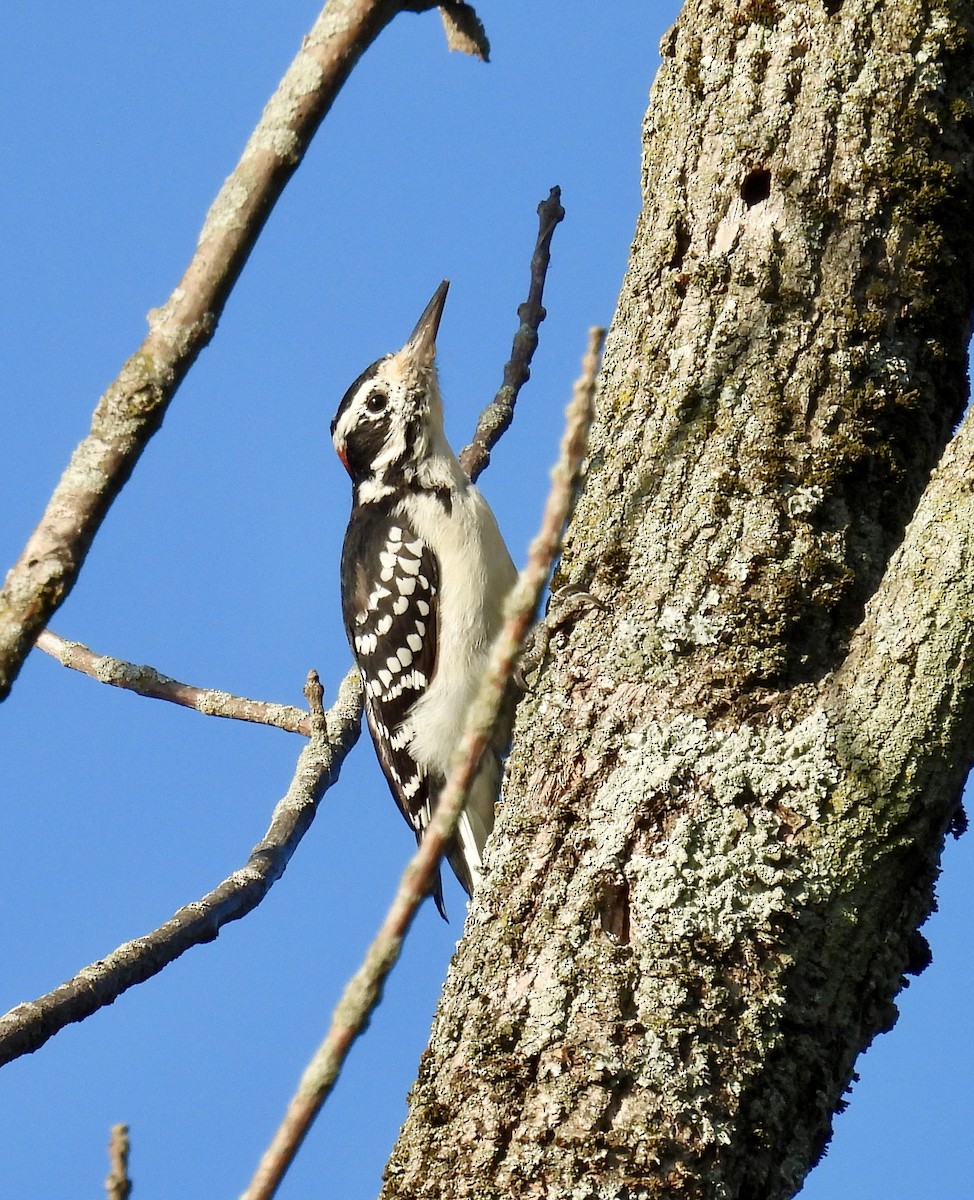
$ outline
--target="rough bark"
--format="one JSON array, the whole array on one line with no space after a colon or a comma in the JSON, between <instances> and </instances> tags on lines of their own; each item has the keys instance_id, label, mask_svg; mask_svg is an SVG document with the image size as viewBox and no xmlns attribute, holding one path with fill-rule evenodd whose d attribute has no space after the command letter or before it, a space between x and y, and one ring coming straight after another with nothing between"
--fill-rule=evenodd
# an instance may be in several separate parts
<instances>
[{"instance_id":1,"label":"rough bark","mask_svg":"<svg viewBox=\"0 0 974 1200\"><path fill-rule=\"evenodd\" d=\"M974 748L969 615L974 598L974 429L969 418L948 445L965 403L974 255L974 4L935 0L690 1L667 38L644 132L644 206L607 350L586 490L576 510L557 582L584 586L605 605L555 628L534 690L521 706L486 890L472 907L382 1198L791 1197L824 1147L858 1054L894 1021L903 975L925 963L919 927L931 908L938 858Z\"/></svg>"}]
</instances>

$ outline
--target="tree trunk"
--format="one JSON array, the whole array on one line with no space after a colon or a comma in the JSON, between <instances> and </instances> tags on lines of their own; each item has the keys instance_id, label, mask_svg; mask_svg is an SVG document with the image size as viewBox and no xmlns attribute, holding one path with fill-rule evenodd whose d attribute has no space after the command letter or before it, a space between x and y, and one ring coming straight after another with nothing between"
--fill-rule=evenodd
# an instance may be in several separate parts
<instances>
[{"instance_id":1,"label":"tree trunk","mask_svg":"<svg viewBox=\"0 0 974 1200\"><path fill-rule=\"evenodd\" d=\"M916 931L930 910L938 858L973 751L970 614L974 599L974 433L969 419L947 445L964 408L974 262L974 4L937 0L691 0L668 36L644 131L644 205L605 360L588 476L555 584L581 585L604 605L560 621L557 599L548 620L554 633L533 690L521 705L486 890L472 908L382 1194L384 1198L790 1197L822 1151L858 1054L894 1021L903 974L923 966L925 944Z\"/></svg>"}]
</instances>

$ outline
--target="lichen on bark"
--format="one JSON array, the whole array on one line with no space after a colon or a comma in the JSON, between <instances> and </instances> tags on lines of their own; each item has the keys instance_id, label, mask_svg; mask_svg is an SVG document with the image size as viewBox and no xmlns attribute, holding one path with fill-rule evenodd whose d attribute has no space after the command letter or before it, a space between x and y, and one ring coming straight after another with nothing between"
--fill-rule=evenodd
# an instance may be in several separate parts
<instances>
[{"instance_id":1,"label":"lichen on bark","mask_svg":"<svg viewBox=\"0 0 974 1200\"><path fill-rule=\"evenodd\" d=\"M644 129L643 209L607 349L587 477L556 580L589 589L601 604L555 629L533 690L521 705L485 891L473 903L382 1197L696 1197L791 1197L823 1149L859 1052L892 1023L904 973L919 964L916 930L929 911L940 848L974 751L968 614L974 601L974 513L968 486L974 435L966 426L943 453L966 402L966 351L974 292L974 12L970 3L866 0L792 5L691 0L667 38Z\"/></svg>"}]
</instances>

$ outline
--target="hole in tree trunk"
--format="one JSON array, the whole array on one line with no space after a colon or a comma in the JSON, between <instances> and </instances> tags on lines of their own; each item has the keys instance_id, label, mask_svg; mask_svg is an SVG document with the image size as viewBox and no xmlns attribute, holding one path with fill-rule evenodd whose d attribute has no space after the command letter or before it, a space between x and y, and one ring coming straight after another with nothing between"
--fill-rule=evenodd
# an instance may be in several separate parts
<instances>
[{"instance_id":1,"label":"hole in tree trunk","mask_svg":"<svg viewBox=\"0 0 974 1200\"><path fill-rule=\"evenodd\" d=\"M759 167L751 170L743 181L741 188L741 197L749 208L768 199L771 191L771 172L767 168Z\"/></svg>"},{"instance_id":2,"label":"hole in tree trunk","mask_svg":"<svg viewBox=\"0 0 974 1200\"><path fill-rule=\"evenodd\" d=\"M677 220L673 232L675 247L669 265L673 269L679 270L682 265L691 240L689 232L681 220Z\"/></svg>"},{"instance_id":3,"label":"hole in tree trunk","mask_svg":"<svg viewBox=\"0 0 974 1200\"><path fill-rule=\"evenodd\" d=\"M629 891L628 883L624 877L615 878L610 877L602 879L602 892L598 915L602 930L614 941L621 945L628 944L630 939L630 924Z\"/></svg>"}]
</instances>

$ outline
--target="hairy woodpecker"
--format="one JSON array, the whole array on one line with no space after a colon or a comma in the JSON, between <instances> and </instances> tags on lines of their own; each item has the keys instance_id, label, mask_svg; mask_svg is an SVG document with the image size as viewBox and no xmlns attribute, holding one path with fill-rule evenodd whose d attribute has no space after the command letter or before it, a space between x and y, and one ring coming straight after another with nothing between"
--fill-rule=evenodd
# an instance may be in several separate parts
<instances>
[{"instance_id":1,"label":"hairy woodpecker","mask_svg":"<svg viewBox=\"0 0 974 1200\"><path fill-rule=\"evenodd\" d=\"M445 280L437 289L403 348L371 364L347 390L331 426L333 442L353 484L353 505L342 553L341 588L344 625L364 683L366 716L378 757L397 805L419 840L429 821L464 728L466 715L486 668L491 643L501 625L503 603L517 575L489 505L463 471L444 434L442 402L435 364L436 338L449 285ZM447 858L469 896L480 885L484 844L492 829L501 775L501 761L496 748L485 753ZM445 918L439 875L433 891L437 908Z\"/></svg>"}]
</instances>

